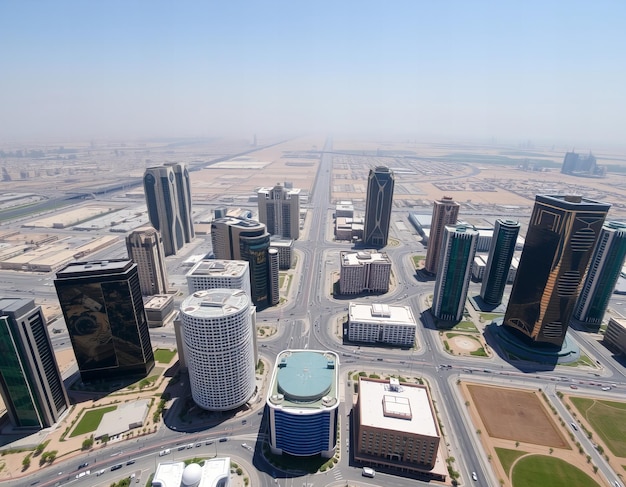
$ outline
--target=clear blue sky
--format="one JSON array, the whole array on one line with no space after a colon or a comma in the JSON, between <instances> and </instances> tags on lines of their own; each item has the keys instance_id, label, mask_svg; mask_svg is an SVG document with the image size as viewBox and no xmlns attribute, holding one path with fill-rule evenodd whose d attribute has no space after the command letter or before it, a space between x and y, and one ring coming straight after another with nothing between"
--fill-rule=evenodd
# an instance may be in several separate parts
<instances>
[{"instance_id":1,"label":"clear blue sky","mask_svg":"<svg viewBox=\"0 0 626 487\"><path fill-rule=\"evenodd\" d=\"M0 138L189 136L285 134L303 132L487 138L567 142L586 149L600 143L624 143L626 131L626 5L625 1L431 1L219 1L36 1L0 0Z\"/></svg>"}]
</instances>

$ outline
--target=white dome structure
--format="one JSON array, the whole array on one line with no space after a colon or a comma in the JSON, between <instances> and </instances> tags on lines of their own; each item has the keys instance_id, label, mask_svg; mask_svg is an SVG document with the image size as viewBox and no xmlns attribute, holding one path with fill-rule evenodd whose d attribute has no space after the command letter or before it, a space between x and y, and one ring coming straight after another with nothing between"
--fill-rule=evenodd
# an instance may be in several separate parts
<instances>
[{"instance_id":1,"label":"white dome structure","mask_svg":"<svg viewBox=\"0 0 626 487\"><path fill-rule=\"evenodd\" d=\"M182 477L181 482L181 487L198 487L202 478L202 467L197 463L191 463L185 467Z\"/></svg>"}]
</instances>

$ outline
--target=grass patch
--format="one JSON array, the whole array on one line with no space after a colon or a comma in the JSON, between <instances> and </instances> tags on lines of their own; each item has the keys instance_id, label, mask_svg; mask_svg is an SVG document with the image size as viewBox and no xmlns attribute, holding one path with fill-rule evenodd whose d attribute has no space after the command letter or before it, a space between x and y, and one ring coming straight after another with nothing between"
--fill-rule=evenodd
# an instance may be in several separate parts
<instances>
[{"instance_id":1,"label":"grass patch","mask_svg":"<svg viewBox=\"0 0 626 487\"><path fill-rule=\"evenodd\" d=\"M583 354L581 354L581 356L579 360L575 362L562 364L562 365L567 366L574 366L572 367L581 366L587 366L595 368L597 368L595 363L587 355Z\"/></svg>"},{"instance_id":2,"label":"grass patch","mask_svg":"<svg viewBox=\"0 0 626 487\"><path fill-rule=\"evenodd\" d=\"M286 273L280 273L279 276L279 288L282 288L285 280L286 278Z\"/></svg>"},{"instance_id":3,"label":"grass patch","mask_svg":"<svg viewBox=\"0 0 626 487\"><path fill-rule=\"evenodd\" d=\"M424 260L426 256L418 255L417 256L413 256L411 257L413 262L414 268L417 269L419 265L419 262Z\"/></svg>"},{"instance_id":4,"label":"grass patch","mask_svg":"<svg viewBox=\"0 0 626 487\"><path fill-rule=\"evenodd\" d=\"M176 350L164 349L158 349L154 351L154 357L156 362L165 364L169 364L173 358L176 354Z\"/></svg>"},{"instance_id":5,"label":"grass patch","mask_svg":"<svg viewBox=\"0 0 626 487\"><path fill-rule=\"evenodd\" d=\"M70 438L81 435L93 432L97 429L105 413L116 410L118 406L114 405L85 412L75 428L70 435Z\"/></svg>"},{"instance_id":6,"label":"grass patch","mask_svg":"<svg viewBox=\"0 0 626 487\"><path fill-rule=\"evenodd\" d=\"M539 485L543 485L553 487L598 487L598 483L581 470L558 458L542 455L531 455L519 460L515 465L512 472L512 483L514 487L535 487Z\"/></svg>"},{"instance_id":7,"label":"grass patch","mask_svg":"<svg viewBox=\"0 0 626 487\"><path fill-rule=\"evenodd\" d=\"M571 397L571 401L579 412L584 416L612 453L618 457L626 458L626 403L601 400L596 400L577 397Z\"/></svg>"},{"instance_id":8,"label":"grass patch","mask_svg":"<svg viewBox=\"0 0 626 487\"><path fill-rule=\"evenodd\" d=\"M462 321L453 327L454 330L460 330L467 331L478 332L477 328L476 327L472 321Z\"/></svg>"},{"instance_id":9,"label":"grass patch","mask_svg":"<svg viewBox=\"0 0 626 487\"><path fill-rule=\"evenodd\" d=\"M484 312L486 313L480 313L480 317L486 322L488 322L493 320L496 318L502 317L504 315L500 313L488 313Z\"/></svg>"},{"instance_id":10,"label":"grass patch","mask_svg":"<svg viewBox=\"0 0 626 487\"><path fill-rule=\"evenodd\" d=\"M470 352L470 355L475 356L484 357L488 357L488 356L483 347L481 347L477 350L473 351Z\"/></svg>"},{"instance_id":11,"label":"grass patch","mask_svg":"<svg viewBox=\"0 0 626 487\"><path fill-rule=\"evenodd\" d=\"M503 448L495 447L496 453L501 464L507 475L510 477L510 469L516 459L526 454L526 452L517 450L512 450Z\"/></svg>"}]
</instances>

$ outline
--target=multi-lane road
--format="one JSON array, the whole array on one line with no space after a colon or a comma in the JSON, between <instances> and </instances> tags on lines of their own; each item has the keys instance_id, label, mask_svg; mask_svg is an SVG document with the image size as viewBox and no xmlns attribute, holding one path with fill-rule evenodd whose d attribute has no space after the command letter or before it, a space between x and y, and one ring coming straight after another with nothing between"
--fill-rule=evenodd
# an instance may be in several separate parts
<instances>
[{"instance_id":1,"label":"multi-lane road","mask_svg":"<svg viewBox=\"0 0 626 487\"><path fill-rule=\"evenodd\" d=\"M61 461L28 477L9 481L6 485L70 485L83 486L107 485L136 471L142 471L141 486L160 460L184 459L193 456L229 455L249 473L252 486L311 487L346 484L360 480L360 469L351 462L346 443L349 438L348 416L352 402L352 389L346 380L347 372L359 370L424 377L430 384L444 428L446 448L456 459L455 467L461 474L463 483L471 484L471 472L476 472L478 479L473 485L498 485L456 386L458 378L524 387L542 388L567 423L573 420L556 395L557 390L575 382L582 392L602 394L626 400L626 378L623 368L609 352L586 334L572 330L572 334L587 353L602 365L596 373L565 366L563 370L522 372L496 355L490 359L453 357L443 350L425 304L425 297L432 293L434 283L417 279L410 256L424 251L413 236L385 249L393 261L396 285L390 293L380 297L363 297L355 300L408 304L423 321L417 332L417 347L411 350L401 350L382 347L360 347L344 342L336 333L337 317L345 316L348 301L335 299L331 295L330 273L338 269L338 252L350 248L348 243L333 242L328 236L331 214L332 140L328 139L323 151L307 214L308 235L296 242L301 268L297 275L286 304L258 312L257 320L261 323L265 320L278 327L278 333L260 341L259 353L272 364L280 351L289 348L332 350L338 352L341 362L342 393L340 451L342 460L330 471L314 475L281 472L267 463L261 454L266 428L262 404L250 410L243 425L240 416L201 431L185 432L174 418L167 418L168 428L139 439L110 444L106 448L66 461ZM51 275L24 275L17 273L0 273L0 286L7 295L27 295L56 301ZM614 481L615 474L582 433L577 431L576 436L607 480ZM406 487L426 484L417 480L379 472L373 483ZM150 330L154 345L174 346L175 340L172 329ZM54 347L60 349L70 346L65 329L60 321L61 333L52 335ZM77 479L77 465L88 461L91 474ZM122 256L123 246L107 249L103 258ZM603 382L616 383L617 387L607 393L595 385ZM172 278L183 291L185 286L182 274ZM170 269L181 270L180 262L167 261ZM120 463L125 466L111 473L110 467ZM170 455L159 457L159 451L171 449ZM207 242L201 242L197 248L207 250ZM103 469L105 473L97 477L93 474ZM182 445L194 445L188 449Z\"/></svg>"}]
</instances>

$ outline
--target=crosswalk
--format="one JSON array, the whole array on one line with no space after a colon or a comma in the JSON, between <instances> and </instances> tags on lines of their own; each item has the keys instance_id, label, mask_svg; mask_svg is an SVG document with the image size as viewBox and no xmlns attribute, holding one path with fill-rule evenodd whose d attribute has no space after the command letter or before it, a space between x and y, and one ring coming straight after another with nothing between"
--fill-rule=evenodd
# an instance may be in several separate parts
<instances>
[{"instance_id":1,"label":"crosswalk","mask_svg":"<svg viewBox=\"0 0 626 487\"><path fill-rule=\"evenodd\" d=\"M332 469L334 470L333 475L336 481L340 481L343 479L342 472L338 469Z\"/></svg>"}]
</instances>

